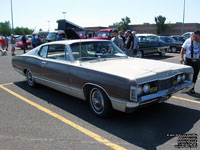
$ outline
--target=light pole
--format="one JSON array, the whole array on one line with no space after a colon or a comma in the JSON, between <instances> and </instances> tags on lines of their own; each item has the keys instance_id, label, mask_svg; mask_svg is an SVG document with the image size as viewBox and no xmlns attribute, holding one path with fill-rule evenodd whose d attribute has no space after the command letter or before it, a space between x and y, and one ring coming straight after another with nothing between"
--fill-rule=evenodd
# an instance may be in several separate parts
<instances>
[{"instance_id":1,"label":"light pole","mask_svg":"<svg viewBox=\"0 0 200 150\"><path fill-rule=\"evenodd\" d=\"M185 15L185 0L184 1L183 13L183 17L182 30L182 34L184 34L184 27Z\"/></svg>"},{"instance_id":2,"label":"light pole","mask_svg":"<svg viewBox=\"0 0 200 150\"><path fill-rule=\"evenodd\" d=\"M11 1L11 15L12 27L12 34L14 30L14 28L13 17L13 13L12 0Z\"/></svg>"},{"instance_id":3,"label":"light pole","mask_svg":"<svg viewBox=\"0 0 200 150\"><path fill-rule=\"evenodd\" d=\"M62 12L64 16L64 20L65 18L65 16L66 12Z\"/></svg>"},{"instance_id":4,"label":"light pole","mask_svg":"<svg viewBox=\"0 0 200 150\"><path fill-rule=\"evenodd\" d=\"M48 21L48 30L50 33L50 21Z\"/></svg>"}]
</instances>

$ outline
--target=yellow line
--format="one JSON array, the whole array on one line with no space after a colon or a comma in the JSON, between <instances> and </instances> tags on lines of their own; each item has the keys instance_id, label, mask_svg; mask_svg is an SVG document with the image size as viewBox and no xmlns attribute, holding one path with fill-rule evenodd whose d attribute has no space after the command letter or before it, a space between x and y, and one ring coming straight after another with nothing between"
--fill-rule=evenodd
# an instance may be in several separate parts
<instances>
[{"instance_id":1,"label":"yellow line","mask_svg":"<svg viewBox=\"0 0 200 150\"><path fill-rule=\"evenodd\" d=\"M185 98L178 97L174 96L171 97L173 98L186 101L200 104L200 101L193 100Z\"/></svg>"},{"instance_id":2,"label":"yellow line","mask_svg":"<svg viewBox=\"0 0 200 150\"><path fill-rule=\"evenodd\" d=\"M33 102L30 100L14 92L7 88L2 85L0 85L0 88L4 90L18 98L23 101L29 104L46 113L53 117L54 117L68 125L76 129L92 138L101 143L102 143L107 146L110 147L115 150L126 150L126 148L120 146L108 140L93 132L69 120L58 114L57 114L54 112L38 104Z\"/></svg>"}]
</instances>

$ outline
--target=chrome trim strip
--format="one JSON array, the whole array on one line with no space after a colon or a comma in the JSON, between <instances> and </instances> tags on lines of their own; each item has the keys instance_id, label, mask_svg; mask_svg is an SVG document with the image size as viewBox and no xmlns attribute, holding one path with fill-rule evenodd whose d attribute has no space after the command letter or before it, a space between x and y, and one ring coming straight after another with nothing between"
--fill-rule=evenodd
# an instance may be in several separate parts
<instances>
[{"instance_id":1,"label":"chrome trim strip","mask_svg":"<svg viewBox=\"0 0 200 150\"><path fill-rule=\"evenodd\" d=\"M86 100L82 89L75 87L65 84L58 82L57 82L50 80L42 78L38 76L36 76L34 75L33 77L36 81L37 82L41 84L45 85L49 87L57 90L67 94L81 99Z\"/></svg>"},{"instance_id":2,"label":"chrome trim strip","mask_svg":"<svg viewBox=\"0 0 200 150\"><path fill-rule=\"evenodd\" d=\"M16 72L20 73L20 74L25 76L23 71L22 70L15 67L13 67Z\"/></svg>"},{"instance_id":3,"label":"chrome trim strip","mask_svg":"<svg viewBox=\"0 0 200 150\"><path fill-rule=\"evenodd\" d=\"M50 83L56 84L60 86L61 86L75 90L79 91L83 91L79 88L78 88L65 84L58 82L57 82L50 80L42 78L37 76L33 76L34 80L35 78L48 82L52 82Z\"/></svg>"}]
</instances>

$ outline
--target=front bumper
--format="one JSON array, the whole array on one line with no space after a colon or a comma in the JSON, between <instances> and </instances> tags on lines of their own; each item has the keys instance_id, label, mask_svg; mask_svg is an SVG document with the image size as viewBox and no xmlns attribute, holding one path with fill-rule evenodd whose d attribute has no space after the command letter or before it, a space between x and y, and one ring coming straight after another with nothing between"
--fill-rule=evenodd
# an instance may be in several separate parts
<instances>
[{"instance_id":1,"label":"front bumper","mask_svg":"<svg viewBox=\"0 0 200 150\"><path fill-rule=\"evenodd\" d=\"M184 83L170 88L165 90L159 91L156 93L144 96L141 97L137 102L124 100L118 99L111 97L110 98L113 108L114 109L124 112L130 113L137 109L139 107L148 104L156 103L160 103L165 101L169 99L171 96L173 94L177 92L182 90L187 91L188 91L195 85L191 82L185 81Z\"/></svg>"}]
</instances>

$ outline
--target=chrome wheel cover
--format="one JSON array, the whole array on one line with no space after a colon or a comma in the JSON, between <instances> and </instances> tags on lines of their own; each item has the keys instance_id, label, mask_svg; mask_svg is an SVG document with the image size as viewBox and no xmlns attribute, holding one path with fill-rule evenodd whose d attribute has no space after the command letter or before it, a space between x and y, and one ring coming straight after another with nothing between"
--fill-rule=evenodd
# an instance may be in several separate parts
<instances>
[{"instance_id":1,"label":"chrome wheel cover","mask_svg":"<svg viewBox=\"0 0 200 150\"><path fill-rule=\"evenodd\" d=\"M104 110L104 98L101 92L96 88L92 89L92 90L90 94L90 101L92 108L97 114L101 114Z\"/></svg>"}]
</instances>

